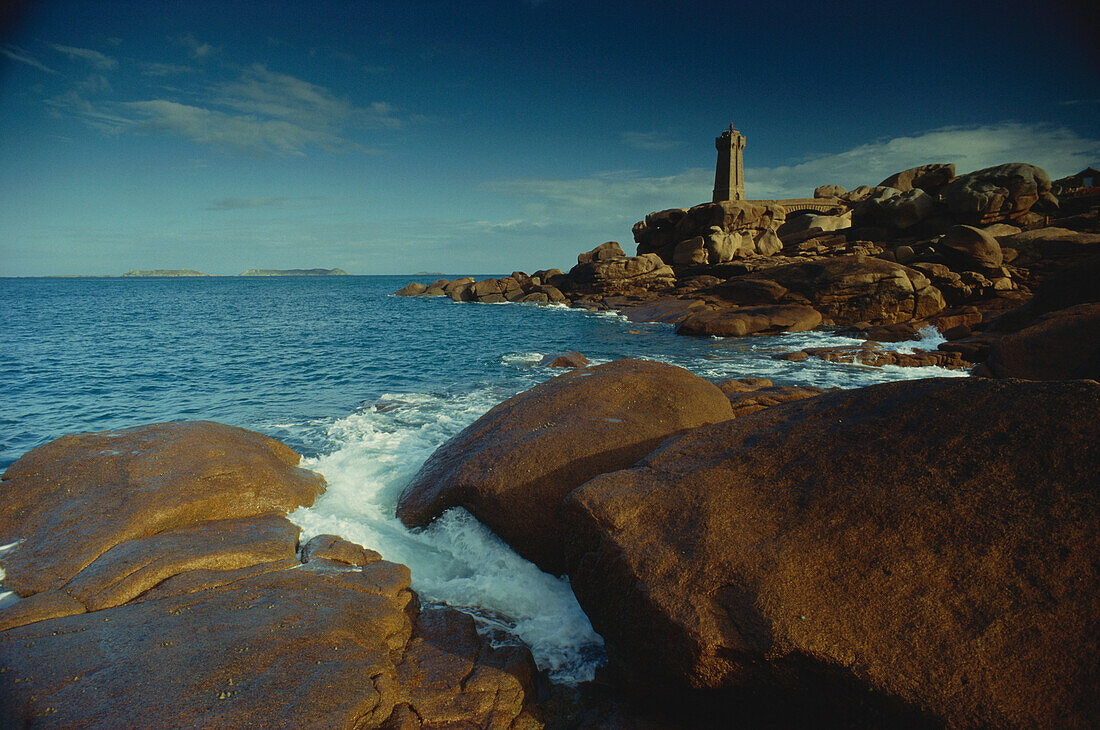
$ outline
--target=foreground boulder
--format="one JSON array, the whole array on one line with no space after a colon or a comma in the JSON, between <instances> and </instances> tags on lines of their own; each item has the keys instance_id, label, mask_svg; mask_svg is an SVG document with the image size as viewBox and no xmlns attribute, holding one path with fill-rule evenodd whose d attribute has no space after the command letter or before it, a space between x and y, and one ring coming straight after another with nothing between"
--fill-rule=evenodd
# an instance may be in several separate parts
<instances>
[{"instance_id":1,"label":"foreground boulder","mask_svg":"<svg viewBox=\"0 0 1100 730\"><path fill-rule=\"evenodd\" d=\"M326 487L320 475L297 467L300 457L286 445L260 434L212 422L171 422L116 431L68 435L28 452L4 473L0 487L0 543L23 540L18 549L3 557L6 587L22 596L62 587L93 562L120 544L189 526L275 513L285 514L300 506L309 506Z\"/></svg>"},{"instance_id":2,"label":"foreground boulder","mask_svg":"<svg viewBox=\"0 0 1100 730\"><path fill-rule=\"evenodd\" d=\"M857 683L959 727L1096 727L1100 721L1097 643L1100 536L1100 420L1100 385L1089 381L1050 383L937 378L825 394L687 432L631 468L595 478L570 494L564 505L570 582L619 671L642 686L710 688L798 686L809 676Z\"/></svg>"},{"instance_id":3,"label":"foreground boulder","mask_svg":"<svg viewBox=\"0 0 1100 730\"><path fill-rule=\"evenodd\" d=\"M505 727L519 714L532 687L534 669L525 650L492 648L477 635L471 618L447 608L420 613L406 567L382 561L360 568L316 559L305 565L248 576L233 575L222 585L201 590L162 590L154 597L97 612L38 622L0 633L0 723L7 727L158 727L168 718L180 726L237 727L380 727L390 718L412 710L427 726L458 720L473 726Z\"/></svg>"},{"instance_id":4,"label":"foreground boulder","mask_svg":"<svg viewBox=\"0 0 1100 730\"><path fill-rule=\"evenodd\" d=\"M549 572L563 572L560 520L561 501L571 490L598 474L628 467L654 449L666 438L692 428L732 417L729 401L717 387L681 368L649 361L621 360L569 372L504 401L437 450L401 494L396 514L407 526L424 526L451 507L462 506L524 556Z\"/></svg>"},{"instance_id":5,"label":"foreground boulder","mask_svg":"<svg viewBox=\"0 0 1100 730\"><path fill-rule=\"evenodd\" d=\"M207 726L212 727L509 727L533 690L535 668L526 647L495 649L478 635L471 618L444 607L421 610L407 567L382 560L379 554L331 535L317 536L298 552L299 529L285 518L286 511L311 502L325 484L319 475L297 468L298 455L281 443L255 433L213 423L169 423L104 433L67 436L31 451L9 468L2 481L4 541L23 540L1 557L5 586L24 597L0 609L0 726L103 727Z\"/></svg>"}]
</instances>

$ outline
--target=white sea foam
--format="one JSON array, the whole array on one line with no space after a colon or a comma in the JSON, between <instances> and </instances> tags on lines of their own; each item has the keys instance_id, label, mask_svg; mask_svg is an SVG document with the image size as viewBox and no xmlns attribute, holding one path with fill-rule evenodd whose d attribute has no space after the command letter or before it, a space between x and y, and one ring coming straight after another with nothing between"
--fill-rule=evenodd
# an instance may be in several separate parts
<instances>
[{"instance_id":1,"label":"white sea foam","mask_svg":"<svg viewBox=\"0 0 1100 730\"><path fill-rule=\"evenodd\" d=\"M932 326L925 326L919 330L920 339L914 340L880 344L883 349L892 350L900 353L911 354L916 350L935 351L939 345L947 341L940 331Z\"/></svg>"},{"instance_id":2,"label":"white sea foam","mask_svg":"<svg viewBox=\"0 0 1100 730\"><path fill-rule=\"evenodd\" d=\"M507 367L522 368L537 365L543 358L543 353L535 352L526 352L524 353L513 353L503 355L500 360L501 364Z\"/></svg>"},{"instance_id":3,"label":"white sea foam","mask_svg":"<svg viewBox=\"0 0 1100 730\"><path fill-rule=\"evenodd\" d=\"M852 388L893 381L937 377L967 377L967 371L935 367L868 366L857 364L833 362L814 357L798 362L776 359L775 355L819 347L860 346L863 340L824 331L813 331L757 337L719 339L710 344L711 355L684 357L669 354L648 356L652 359L684 367L702 377L715 381L748 377L768 378L779 384L803 384L826 388ZM923 349L935 349L930 335L920 341L892 344Z\"/></svg>"},{"instance_id":4,"label":"white sea foam","mask_svg":"<svg viewBox=\"0 0 1100 730\"><path fill-rule=\"evenodd\" d=\"M303 529L303 540L320 533L332 533L379 551L386 559L407 564L412 571L413 587L426 599L464 608L485 621L510 629L530 646L538 664L560 683L591 680L603 644L577 603L566 580L548 575L517 555L494 534L461 509L451 510L425 530L410 532L393 515L400 491L435 448L498 402L503 394L485 389L451 398L424 394L388 394L382 397L386 408L368 407L333 424L328 433L332 451L318 458L305 460L302 464L323 474L330 485L313 507L296 511L290 518Z\"/></svg>"},{"instance_id":5,"label":"white sea foam","mask_svg":"<svg viewBox=\"0 0 1100 730\"><path fill-rule=\"evenodd\" d=\"M3 590L3 582L6 576L6 573L2 565L0 565L0 609L3 609L19 601L19 597L15 592ZM18 540L0 547L0 556L3 556L18 546L23 540Z\"/></svg>"}]
</instances>

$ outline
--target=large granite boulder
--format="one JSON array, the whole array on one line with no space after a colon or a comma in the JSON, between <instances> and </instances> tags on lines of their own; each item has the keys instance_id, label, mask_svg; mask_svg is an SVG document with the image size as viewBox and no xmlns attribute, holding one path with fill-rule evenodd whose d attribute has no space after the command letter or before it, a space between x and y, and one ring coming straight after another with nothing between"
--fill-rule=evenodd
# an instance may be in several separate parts
<instances>
[{"instance_id":1,"label":"large granite boulder","mask_svg":"<svg viewBox=\"0 0 1100 730\"><path fill-rule=\"evenodd\" d=\"M740 337L755 334L772 334L782 332L798 332L811 330L821 323L821 314L811 307L800 305L763 305L702 311L690 314L679 323L676 330L678 334L697 336Z\"/></svg>"},{"instance_id":2,"label":"large granite boulder","mask_svg":"<svg viewBox=\"0 0 1100 730\"><path fill-rule=\"evenodd\" d=\"M1025 214L1041 199L1056 204L1057 200L1051 195L1051 181L1046 172L1037 166L1025 163L1008 163L958 176L941 191L942 198L952 216L962 224L981 225L1008 220L1017 220Z\"/></svg>"},{"instance_id":3,"label":"large granite boulder","mask_svg":"<svg viewBox=\"0 0 1100 730\"><path fill-rule=\"evenodd\" d=\"M788 237L813 231L822 232L835 231L850 227L852 223L852 216L850 211L840 215L821 215L810 213L803 213L789 217L784 224L777 228L776 233L782 240L787 241ZM803 240L805 236L798 239Z\"/></svg>"},{"instance_id":4,"label":"large granite boulder","mask_svg":"<svg viewBox=\"0 0 1100 730\"><path fill-rule=\"evenodd\" d=\"M785 220L786 212L782 206L766 201L734 201L730 200L699 204L689 209L677 224L677 229L683 239L693 235L698 235L712 227L717 227L727 231L750 229L762 230L782 224Z\"/></svg>"},{"instance_id":5,"label":"large granite boulder","mask_svg":"<svg viewBox=\"0 0 1100 730\"><path fill-rule=\"evenodd\" d=\"M1036 291L1034 299L1030 304L1036 313L1045 313L1080 304L1100 301L1100 254L1085 259L1075 264L1064 268L1044 279Z\"/></svg>"},{"instance_id":6,"label":"large granite boulder","mask_svg":"<svg viewBox=\"0 0 1100 730\"><path fill-rule=\"evenodd\" d=\"M821 686L823 695L853 684L890 696L955 727L1096 727L1100 722L1099 650L1095 638L1100 615L1100 505L1096 488L1100 481L1100 385L1089 381L1050 383L967 379L909 381L828 393L690 431L628 469L599 476L572 492L564 502L570 584L606 645L615 669L645 692L683 687L717 689Z\"/></svg>"},{"instance_id":7,"label":"large granite boulder","mask_svg":"<svg viewBox=\"0 0 1100 730\"><path fill-rule=\"evenodd\" d=\"M560 501L573 489L598 474L628 467L669 437L703 424L718 422L731 416L730 404L719 388L679 367L649 361L619 360L607 364L573 370L502 402L437 450L427 461L401 494L396 514L407 526L424 526L451 507L462 506L524 556L549 572L563 573L560 521Z\"/></svg>"},{"instance_id":8,"label":"large granite boulder","mask_svg":"<svg viewBox=\"0 0 1100 730\"><path fill-rule=\"evenodd\" d=\"M638 254L656 254L667 264L685 265L716 264L727 262L738 256L771 255L779 250L775 230L785 221L786 211L782 206L770 201L720 201L697 205L689 209L673 209L652 213L633 227Z\"/></svg>"},{"instance_id":9,"label":"large granite boulder","mask_svg":"<svg viewBox=\"0 0 1100 730\"><path fill-rule=\"evenodd\" d=\"M99 611L37 622L0 632L0 724L9 727L155 727L169 725L219 727L380 727L405 705L428 726L458 721L473 727L506 727L522 710L525 698L533 689L533 666L525 650L495 650L476 634L470 617L446 608L420 613L406 567L382 561L360 568L315 559L303 566L229 578L223 584L199 590L164 591L154 597Z\"/></svg>"},{"instance_id":10,"label":"large granite boulder","mask_svg":"<svg viewBox=\"0 0 1100 730\"><path fill-rule=\"evenodd\" d=\"M1030 325L1016 332L1003 335L992 342L989 355L977 373L997 378L1019 378L1035 380L1060 380L1086 378L1100 381L1100 304L1094 301L1049 312Z\"/></svg>"},{"instance_id":11,"label":"large granite boulder","mask_svg":"<svg viewBox=\"0 0 1100 730\"><path fill-rule=\"evenodd\" d=\"M879 183L879 187L888 187L896 189L904 193L916 189L920 190L930 195L934 196L955 177L955 164L946 164L934 163L920 166L896 173Z\"/></svg>"},{"instance_id":12,"label":"large granite boulder","mask_svg":"<svg viewBox=\"0 0 1100 730\"><path fill-rule=\"evenodd\" d=\"M922 273L910 268L878 258L854 254L783 265L754 272L715 288L720 297L724 291L746 292L751 288L748 282L756 282L754 288L760 296L768 295L773 303L808 305L820 312L826 324L853 324L859 322L878 324L901 322L931 316L946 307L943 296ZM743 303L765 303L740 299Z\"/></svg>"},{"instance_id":13,"label":"large granite boulder","mask_svg":"<svg viewBox=\"0 0 1100 730\"><path fill-rule=\"evenodd\" d=\"M998 269L1003 264L1003 253L997 238L981 229L965 225L955 225L936 241L935 248L959 270L973 270Z\"/></svg>"},{"instance_id":14,"label":"large granite boulder","mask_svg":"<svg viewBox=\"0 0 1100 730\"><path fill-rule=\"evenodd\" d=\"M697 299L679 299L663 298L649 302L625 307L619 311L631 322L659 322L677 324L693 312L706 308L704 301Z\"/></svg>"},{"instance_id":15,"label":"large granite boulder","mask_svg":"<svg viewBox=\"0 0 1100 730\"><path fill-rule=\"evenodd\" d=\"M7 469L0 482L0 543L22 542L17 549L2 558L6 587L22 596L62 587L85 568L120 544L219 520L232 520L288 511L310 504L326 487L320 475L297 467L300 457L284 444L257 433L212 422L172 422L115 431L64 436L29 452Z\"/></svg>"},{"instance_id":16,"label":"large granite boulder","mask_svg":"<svg viewBox=\"0 0 1100 730\"><path fill-rule=\"evenodd\" d=\"M664 275L667 268L661 258L653 254L645 254L633 257L619 257L611 259L601 259L579 264L570 271L569 277L578 281L602 281L628 279L656 275Z\"/></svg>"},{"instance_id":17,"label":"large granite boulder","mask_svg":"<svg viewBox=\"0 0 1100 730\"><path fill-rule=\"evenodd\" d=\"M853 225L865 227L875 226L893 229L907 229L927 218L935 211L935 201L933 197L919 188L912 188L904 192L892 187L878 187L868 196L856 204L853 210Z\"/></svg>"},{"instance_id":18,"label":"large granite boulder","mask_svg":"<svg viewBox=\"0 0 1100 730\"><path fill-rule=\"evenodd\" d=\"M847 194L847 189L839 185L833 184L825 184L814 189L813 198L838 198Z\"/></svg>"},{"instance_id":19,"label":"large granite boulder","mask_svg":"<svg viewBox=\"0 0 1100 730\"><path fill-rule=\"evenodd\" d=\"M655 289L670 289L675 283L675 272L658 255L650 253L632 257L622 257L595 260L578 264L569 271L568 278L571 285L582 290L591 290L601 293L620 293L634 288Z\"/></svg>"},{"instance_id":20,"label":"large granite boulder","mask_svg":"<svg viewBox=\"0 0 1100 730\"><path fill-rule=\"evenodd\" d=\"M1031 278L1041 278L1087 258L1100 254L1100 233L1088 233L1057 227L1045 227L1007 235L998 235L997 239L1003 251L1014 251L1017 255L1011 263L1018 267L1026 267Z\"/></svg>"},{"instance_id":21,"label":"large granite boulder","mask_svg":"<svg viewBox=\"0 0 1100 730\"><path fill-rule=\"evenodd\" d=\"M423 296L429 287L427 285L417 282L410 282L402 288L394 293L397 296Z\"/></svg>"},{"instance_id":22,"label":"large granite boulder","mask_svg":"<svg viewBox=\"0 0 1100 730\"><path fill-rule=\"evenodd\" d=\"M204 422L160 424L112 432L66 436L29 452L4 473L1 521L5 541L23 540L1 557L5 588L24 596L0 610L0 727L96 727L384 727L412 715L425 726L510 726L534 688L534 665L525 647L496 649L478 635L469 617L444 607L422 612L407 568L332 535L317 536L298 552L298 530L283 514L312 500L325 486L320 476L296 467L300 457L280 442L237 428Z\"/></svg>"},{"instance_id":23,"label":"large granite boulder","mask_svg":"<svg viewBox=\"0 0 1100 730\"><path fill-rule=\"evenodd\" d=\"M584 253L578 254L578 264L588 263L592 261L600 261L618 258L624 258L626 255L618 243L613 241L603 243L590 251Z\"/></svg>"}]
</instances>

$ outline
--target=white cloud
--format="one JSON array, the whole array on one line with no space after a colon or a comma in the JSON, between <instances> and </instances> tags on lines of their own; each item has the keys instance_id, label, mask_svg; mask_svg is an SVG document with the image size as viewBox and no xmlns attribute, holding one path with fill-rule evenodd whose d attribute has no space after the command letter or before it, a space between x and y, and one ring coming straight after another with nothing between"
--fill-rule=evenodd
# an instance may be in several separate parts
<instances>
[{"instance_id":1,"label":"white cloud","mask_svg":"<svg viewBox=\"0 0 1100 730\"><path fill-rule=\"evenodd\" d=\"M15 46L4 44L0 46L0 54L10 59L30 66L53 75L58 75L59 72L45 65L38 61L21 49Z\"/></svg>"},{"instance_id":2,"label":"white cloud","mask_svg":"<svg viewBox=\"0 0 1100 730\"><path fill-rule=\"evenodd\" d=\"M86 61L90 63L97 69L103 71L114 70L118 68L118 61L95 50L82 48L59 45L60 44L49 43L48 45L56 51L74 59Z\"/></svg>"}]
</instances>

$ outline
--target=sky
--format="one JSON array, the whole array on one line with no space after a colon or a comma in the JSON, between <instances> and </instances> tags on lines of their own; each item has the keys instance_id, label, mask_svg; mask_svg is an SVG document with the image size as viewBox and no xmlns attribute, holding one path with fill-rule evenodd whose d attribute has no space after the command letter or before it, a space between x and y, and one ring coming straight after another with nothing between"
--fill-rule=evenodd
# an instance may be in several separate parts
<instances>
[{"instance_id":1,"label":"sky","mask_svg":"<svg viewBox=\"0 0 1100 730\"><path fill-rule=\"evenodd\" d=\"M1100 163L1100 63L1096 9L1086 2L866 2L822 3L638 2L542 0L298 2L101 0L0 2L0 276L105 275L136 269L191 269L227 276L252 268L342 268L354 274L492 273L572 266L578 253L614 239L633 253L631 226L651 211L710 201L716 153L712 139L731 123L745 135L746 196L758 199L809 196L818 184L873 185L895 172L929 162L954 162L961 173L1006 162L1032 162L1057 178Z\"/></svg>"}]
</instances>

